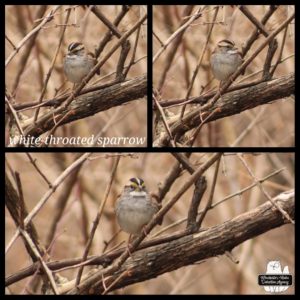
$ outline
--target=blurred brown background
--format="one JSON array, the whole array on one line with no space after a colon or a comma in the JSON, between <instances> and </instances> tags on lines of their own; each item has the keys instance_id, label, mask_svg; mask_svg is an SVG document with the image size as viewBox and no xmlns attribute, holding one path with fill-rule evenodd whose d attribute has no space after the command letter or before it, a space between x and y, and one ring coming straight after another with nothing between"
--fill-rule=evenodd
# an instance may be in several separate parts
<instances>
[{"instance_id":1,"label":"blurred brown background","mask_svg":"<svg viewBox=\"0 0 300 300\"><path fill-rule=\"evenodd\" d=\"M225 256L214 257L198 264L185 267L150 280L136 284L114 292L124 294L234 294L265 294L264 290L257 285L257 275L265 273L268 260L280 260L282 266L288 265L290 274L294 275L294 247L295 239L294 226L289 224L270 231L246 242L233 249L233 254L240 262L237 266ZM50 252L51 261L81 257L100 202L102 201L115 158L113 153L94 153L89 160L84 163L74 183L65 208L57 224L53 246ZM115 219L114 208L115 201L129 179L133 177L143 178L150 192L156 192L176 162L170 153L137 153L121 157L106 205L94 238L90 254L101 254L106 244L119 229ZM261 179L275 171L284 167L283 171L263 182L264 189L273 197L294 187L294 153L263 153L258 155L245 154L244 158L257 178ZM30 212L48 190L48 186L34 168L24 153L7 153L6 158L6 171L11 179L11 170L20 172L25 202ZM253 184L253 180L241 162L235 154L228 154L222 159L213 202L214 203ZM232 197L208 212L203 223L204 228L220 224L267 201L258 187L254 187L238 196ZM39 167L52 184L64 170L81 154L73 153L31 153ZM165 217L162 226L156 226L148 238L173 224L169 229L159 234L165 235L185 228L185 221L193 192L193 186L178 201ZM66 181L64 181L33 220L42 244L47 244L48 235L53 221L53 216L59 208L58 200L66 186ZM5 257L5 271L7 276L32 264L22 242L19 238ZM173 197L190 176L184 170L163 200L162 205ZM6 244L10 241L15 231L15 225L6 209L5 220L5 236ZM208 186L199 209L204 208L211 186L215 167L213 165L205 174ZM199 166L212 155L208 153L192 153L190 161ZM22 293L29 279L29 277L10 286L10 291L14 293ZM128 234L122 233L109 245L108 249L128 238ZM61 275L73 280L78 268L60 272ZM284 293L294 293L294 285ZM181 221L178 226L173 223Z\"/></svg>"}]
</instances>

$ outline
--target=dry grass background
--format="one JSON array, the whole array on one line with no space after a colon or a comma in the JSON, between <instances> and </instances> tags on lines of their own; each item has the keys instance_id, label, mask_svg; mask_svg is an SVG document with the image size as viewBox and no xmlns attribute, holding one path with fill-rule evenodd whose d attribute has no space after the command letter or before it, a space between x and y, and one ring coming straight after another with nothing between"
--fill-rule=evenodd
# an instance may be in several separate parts
<instances>
[{"instance_id":1,"label":"dry grass background","mask_svg":"<svg viewBox=\"0 0 300 300\"><path fill-rule=\"evenodd\" d=\"M214 257L201 263L185 267L148 281L139 283L114 292L120 294L248 294L265 293L263 289L257 285L257 275L266 272L266 265L269 260L280 260L282 266L288 265L290 273L294 275L295 238L293 225L284 225L246 242L235 248L232 254L241 262L237 266L225 256ZM104 194L115 158L110 157L111 153L96 153L91 156L95 158L84 163L70 195L65 209L57 225L53 247L50 253L52 261L82 256L86 241L86 236L90 231L98 207L103 198ZM114 204L123 187L131 177L140 177L144 179L149 190L155 192L176 162L175 158L170 153L136 153L131 157L127 156L121 158L101 220L95 236L90 254L101 254L104 247L104 241L108 241L118 230L114 213ZM294 153L263 153L258 155L245 154L245 158L257 178L262 178L284 166L284 171L262 183L272 197L294 187ZM6 171L10 175L10 170L20 171L25 201L30 212L48 189L48 187L29 161L24 153L6 153ZM253 180L237 156L233 154L222 159L213 203L252 184ZM231 199L209 211L203 222L203 228L219 224L255 207L266 201L259 188L255 187L242 194ZM77 157L78 153L31 153L42 171L52 183ZM45 243L56 207L58 198L62 192L63 183L55 192L34 219L41 243ZM5 271L7 276L32 264L20 238L5 256ZM190 188L167 214L161 227L156 226L150 235L179 220L186 217L194 188ZM184 171L164 199L163 204L173 197L190 176ZM5 212L5 240L8 244L16 228L9 213ZM214 164L205 174L208 184L200 209L206 204L214 172ZM212 154L206 153L193 153L189 161L198 165L205 162ZM11 293L21 293L26 285L29 287L28 278L9 286ZM60 275L73 279L78 270L61 271ZM185 228L186 223L182 223L164 233L171 233ZM126 233L121 233L109 248L128 237ZM293 286L284 293L294 293Z\"/></svg>"},{"instance_id":2,"label":"dry grass background","mask_svg":"<svg viewBox=\"0 0 300 300\"><path fill-rule=\"evenodd\" d=\"M263 113L251 129L237 146L294 146L294 99L290 97L273 103L248 110L236 115L218 120L203 127L195 146L230 146L242 134L258 114ZM159 89L161 100L181 99L185 98L190 81L207 38L215 10L215 6L202 6L202 13L201 17L194 21L185 33L177 51L162 87L158 86L167 62L167 56L174 46L174 42L170 44L160 57L155 62L153 68L153 78L154 88ZM218 87L219 82L213 79L209 63L210 56L217 42L223 39L230 39L234 41L237 47L241 48L247 40L255 27L243 13L235 6L224 5L220 7L208 46L208 50L205 54L193 87L190 97L199 96L205 86L204 92ZM153 31L163 43L179 28L183 20L182 15L186 6L182 5L164 6L153 6ZM282 60L275 73L274 78L294 73L295 35L294 23L289 25L283 49ZM268 47L266 47L254 60L248 67L244 76L239 76L235 83L245 83L259 79L262 75L261 71L264 64ZM294 7L285 5L278 8L266 24L265 29L271 33L294 12ZM270 6L266 5L248 5L247 9L260 21ZM247 54L246 59L252 54L265 39L261 34ZM153 35L153 56L162 48L160 42ZM283 30L277 37L279 47L272 62L276 61L283 38ZM181 106L169 109L172 113L179 114ZM195 6L191 15L197 11L201 6ZM186 113L194 108L188 105Z\"/></svg>"},{"instance_id":3,"label":"dry grass background","mask_svg":"<svg viewBox=\"0 0 300 300\"><path fill-rule=\"evenodd\" d=\"M23 47L8 66L5 73L6 79L6 87L9 94L14 95L15 103L22 104L38 100L48 71L57 46L61 29L65 19L67 6L61 6L52 21L46 24L36 39L28 60L25 66L21 60L25 47ZM117 107L111 109L61 127L56 132L56 136L77 137L87 137L98 134L108 121L114 116L115 120L103 136L130 136L146 137L147 113L147 104L144 98L137 101L133 101L129 104ZM68 23L73 25L68 26L65 33L63 43L61 47L45 94L44 99L50 99L66 90L70 91L72 84L67 82L63 72L63 57L66 53L69 44L76 41L83 42L89 51L93 52L109 29L90 11L82 6L73 6ZM35 5L13 6L7 5L5 9L5 34L16 46L34 26L35 16L40 7ZM143 25L139 39L135 59L136 63L130 70L127 79L131 79L147 73L147 27ZM100 76L94 76L88 86L95 83L102 84L112 81L115 77L116 68L120 53L120 47L102 67ZM121 22L118 28L121 34L130 29L146 12L147 6L133 6ZM113 22L122 9L121 5L101 5L100 8L103 15L109 20ZM106 55L118 39L114 36L101 54L100 59ZM129 37L131 48L125 65L128 64L133 52L136 33ZM6 39L5 46L5 53L6 59L13 50L11 45ZM23 112L25 118L30 118L34 116L35 108ZM45 15L51 10L56 6L48 6ZM64 82L63 90L58 90ZM21 75L17 80L17 74ZM42 109L41 115L46 109ZM21 68L25 69L20 73Z\"/></svg>"}]
</instances>

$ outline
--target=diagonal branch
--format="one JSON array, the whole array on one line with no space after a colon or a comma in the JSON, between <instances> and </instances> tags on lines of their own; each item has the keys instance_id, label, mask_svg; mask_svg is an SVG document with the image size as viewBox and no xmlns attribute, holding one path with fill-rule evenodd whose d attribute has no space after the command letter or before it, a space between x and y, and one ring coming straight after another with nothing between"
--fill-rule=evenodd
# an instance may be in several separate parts
<instances>
[{"instance_id":1,"label":"diagonal branch","mask_svg":"<svg viewBox=\"0 0 300 300\"><path fill-rule=\"evenodd\" d=\"M113 107L118 106L143 97L147 94L147 80L146 75L121 83L118 83L110 87L94 92L78 96L69 107L63 109L60 113L61 116L67 115L61 123L61 125L93 115L98 112L107 110ZM38 120L36 125L31 125L26 128L24 134L36 137L49 130L55 125L53 118L53 112L48 112Z\"/></svg>"},{"instance_id":2,"label":"diagonal branch","mask_svg":"<svg viewBox=\"0 0 300 300\"><path fill-rule=\"evenodd\" d=\"M248 240L258 236L272 229L282 226L288 222L276 208L268 201L254 209L249 211L221 224L212 227L199 233L185 236L177 240L134 253L130 259L115 273L110 276L109 281L113 281L123 273L122 277L111 290L114 290L135 283L151 279L163 274L201 261L218 255L222 255ZM279 197L282 193L273 199L283 199L276 202L284 210L294 219L294 192L290 191L286 197ZM93 284L90 290L95 294L103 293L103 286L98 282Z\"/></svg>"},{"instance_id":3,"label":"diagonal branch","mask_svg":"<svg viewBox=\"0 0 300 300\"><path fill-rule=\"evenodd\" d=\"M202 119L211 114L211 116L206 121L206 123L222 118L241 113L243 111L287 97L294 93L295 87L295 78L294 73L266 82L263 82L251 87L222 95L222 98L207 110L202 111ZM178 121L170 128L173 135L178 134L182 135L186 132L200 125L202 121L199 114L195 114L193 110L185 117L187 121L184 125ZM165 134L158 139L154 141L154 147L160 147L167 146L169 143L169 136Z\"/></svg>"}]
</instances>

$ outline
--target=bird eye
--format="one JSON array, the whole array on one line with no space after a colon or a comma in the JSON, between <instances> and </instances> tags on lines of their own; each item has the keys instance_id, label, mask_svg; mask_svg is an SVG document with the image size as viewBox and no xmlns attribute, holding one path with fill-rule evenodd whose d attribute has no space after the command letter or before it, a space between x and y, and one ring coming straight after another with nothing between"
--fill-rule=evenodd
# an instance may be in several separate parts
<instances>
[{"instance_id":1,"label":"bird eye","mask_svg":"<svg viewBox=\"0 0 300 300\"><path fill-rule=\"evenodd\" d=\"M136 190L138 186L137 184L133 182L133 183L130 184L130 187L132 191Z\"/></svg>"}]
</instances>

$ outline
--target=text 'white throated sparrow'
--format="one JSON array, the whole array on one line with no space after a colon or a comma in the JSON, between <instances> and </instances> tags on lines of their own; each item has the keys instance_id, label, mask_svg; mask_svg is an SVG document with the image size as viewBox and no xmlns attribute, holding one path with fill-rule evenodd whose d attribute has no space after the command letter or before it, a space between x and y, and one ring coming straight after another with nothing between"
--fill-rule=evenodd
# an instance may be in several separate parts
<instances>
[{"instance_id":1,"label":"text 'white throated sparrow'","mask_svg":"<svg viewBox=\"0 0 300 300\"><path fill-rule=\"evenodd\" d=\"M226 39L219 41L216 47L213 52L210 60L211 64L212 71L215 78L221 81L226 80L232 74L233 74L242 63L242 58L241 54L235 46L234 42Z\"/></svg>"},{"instance_id":2,"label":"text 'white throated sparrow'","mask_svg":"<svg viewBox=\"0 0 300 300\"><path fill-rule=\"evenodd\" d=\"M153 216L158 210L158 206L152 199L146 188L143 180L139 178L131 178L129 181L129 185L126 185L121 195L116 204L116 214L118 223L122 230L130 234L137 235L141 233L144 226L151 220Z\"/></svg>"},{"instance_id":3,"label":"text 'white throated sparrow'","mask_svg":"<svg viewBox=\"0 0 300 300\"><path fill-rule=\"evenodd\" d=\"M68 52L65 56L64 61L64 70L66 77L67 75L68 80L74 83L78 83L89 73L96 63L96 59L92 53L86 53L84 45L81 43L76 42L72 43L68 46ZM96 74L100 74L99 69Z\"/></svg>"}]
</instances>

